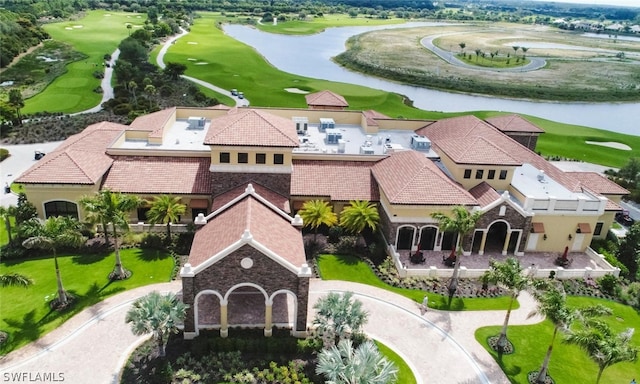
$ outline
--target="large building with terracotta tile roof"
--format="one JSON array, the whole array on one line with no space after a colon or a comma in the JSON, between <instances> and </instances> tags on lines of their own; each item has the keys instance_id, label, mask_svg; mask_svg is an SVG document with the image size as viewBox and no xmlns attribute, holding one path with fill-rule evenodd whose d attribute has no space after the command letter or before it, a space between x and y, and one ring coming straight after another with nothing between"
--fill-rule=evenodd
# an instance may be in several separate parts
<instances>
[{"instance_id":1,"label":"large building with terracotta tile roof","mask_svg":"<svg viewBox=\"0 0 640 384\"><path fill-rule=\"evenodd\" d=\"M198 228L189 258L181 273L184 283L183 299L192 306L184 331L194 337L200 329L215 328L226 334L228 327L248 325L239 310L243 302L263 314L257 324L270 334L272 327L285 326L302 335L306 328L306 298L310 273L302 245L301 222L295 214L306 200L321 199L330 202L337 213L353 199L376 202L381 216L381 231L391 252L423 250L450 250L457 242L454 234L442 232L431 215L436 212L450 213L454 205L484 213L472 234L461 246L467 256L492 251L519 256L527 252L560 252L567 247L574 252L585 252L593 238L604 238L620 208L618 201L629 192L596 173L564 172L534 152L535 141L542 130L521 117L513 115L483 120L470 115L439 120L393 119L377 112L334 109L242 108L184 108L176 107L139 117L128 126L110 123L93 124L67 140L17 178L41 217L69 215L85 220L86 214L77 203L81 197L105 189L131 194L147 199L163 194L179 196L188 209L175 231L194 222ZM133 229L149 228L144 207L130 214Z\"/></svg>"}]
</instances>

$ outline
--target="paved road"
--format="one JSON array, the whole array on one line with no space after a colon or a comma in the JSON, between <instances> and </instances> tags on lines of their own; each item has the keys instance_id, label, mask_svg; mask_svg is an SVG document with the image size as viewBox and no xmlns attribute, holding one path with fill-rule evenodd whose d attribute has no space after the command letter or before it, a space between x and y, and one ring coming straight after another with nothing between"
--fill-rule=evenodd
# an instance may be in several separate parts
<instances>
[{"instance_id":1,"label":"paved road","mask_svg":"<svg viewBox=\"0 0 640 384\"><path fill-rule=\"evenodd\" d=\"M547 64L545 59L534 57L527 57L531 61L523 66L511 68L490 68L477 66L468 64L456 58L453 52L443 50L433 44L433 40L445 35L441 35L429 36L424 38L420 41L423 46L433 52L448 63L456 66L474 70L500 72L525 72L537 70L544 67Z\"/></svg>"},{"instance_id":2,"label":"paved road","mask_svg":"<svg viewBox=\"0 0 640 384\"><path fill-rule=\"evenodd\" d=\"M475 340L473 335L476 328L486 325L500 325L504 319L505 311L447 312L431 310L422 315L417 303L396 294L365 285L340 281L325 281L314 279L310 285L310 320L313 316L312 307L316 300L329 292L354 292L354 297L363 302L364 309L369 312L369 320L365 327L366 333L386 344L404 358L415 373L419 384L430 383L444 384L465 383L509 383L505 375L487 352ZM119 373L129 354L145 338L133 336L124 319L126 312L134 300L154 290L162 292L178 292L181 288L179 280L135 289L112 297L82 312L38 340L0 359L0 383L7 375L44 372L61 373L68 383L117 383ZM526 319L527 315L534 306L534 300L524 293L520 299L520 308L512 312L511 325L540 322L540 318ZM455 360L455 367L450 363Z\"/></svg>"}]
</instances>

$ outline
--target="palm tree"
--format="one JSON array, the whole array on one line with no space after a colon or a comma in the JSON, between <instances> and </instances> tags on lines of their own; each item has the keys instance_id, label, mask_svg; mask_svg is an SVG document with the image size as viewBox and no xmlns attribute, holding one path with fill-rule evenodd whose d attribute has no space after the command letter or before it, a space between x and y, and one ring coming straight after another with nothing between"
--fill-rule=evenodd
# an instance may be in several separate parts
<instances>
[{"instance_id":1,"label":"palm tree","mask_svg":"<svg viewBox=\"0 0 640 384\"><path fill-rule=\"evenodd\" d=\"M519 48L520 50L520 47L518 46L514 46L512 47L514 51L514 56L517 57L517 52Z\"/></svg>"},{"instance_id":2,"label":"palm tree","mask_svg":"<svg viewBox=\"0 0 640 384\"><path fill-rule=\"evenodd\" d=\"M525 59L525 55L529 48L525 47L521 47L520 49L522 50L523 54L522 59L523 57L523 61Z\"/></svg>"},{"instance_id":3,"label":"palm tree","mask_svg":"<svg viewBox=\"0 0 640 384\"><path fill-rule=\"evenodd\" d=\"M384 357L373 342L369 340L361 344L354 349L352 341L347 339L341 341L338 345L331 348L323 350L318 356L318 363L316 367L316 372L326 376L326 383L341 384L382 384L395 383L397 376L397 369L394 364Z\"/></svg>"},{"instance_id":4,"label":"palm tree","mask_svg":"<svg viewBox=\"0 0 640 384\"><path fill-rule=\"evenodd\" d=\"M159 356L165 356L165 346L167 338L170 332L178 333L178 327L184 320L188 306L178 299L174 293L170 293L163 295L156 291L154 291L136 300L128 311L125 318L125 323L131 323L131 328L134 335L141 335L152 333L157 344Z\"/></svg>"},{"instance_id":5,"label":"palm tree","mask_svg":"<svg viewBox=\"0 0 640 384\"><path fill-rule=\"evenodd\" d=\"M462 245L466 236L475 228L477 222L483 214L479 211L470 214L464 206L453 206L452 211L454 216L450 217L443 213L437 212L432 214L433 218L438 221L440 230L446 232L456 232L458 236L453 238L451 257L455 256L456 250L458 255L455 262L453 275L448 287L449 297L451 299L457 290L462 251Z\"/></svg>"},{"instance_id":6,"label":"palm tree","mask_svg":"<svg viewBox=\"0 0 640 384\"><path fill-rule=\"evenodd\" d=\"M95 214L102 223L111 223L116 262L113 271L108 277L113 280L120 280L128 278L130 274L122 265L119 249L118 228L127 232L129 228L127 213L141 205L142 200L136 196L132 195L127 195L106 189L98 192L95 196L86 196L80 199L81 206L86 210Z\"/></svg>"},{"instance_id":7,"label":"palm tree","mask_svg":"<svg viewBox=\"0 0 640 384\"><path fill-rule=\"evenodd\" d=\"M33 280L26 276L16 273L11 273L7 274L0 274L0 287L17 286L22 287L26 287L33 284Z\"/></svg>"},{"instance_id":8,"label":"palm tree","mask_svg":"<svg viewBox=\"0 0 640 384\"><path fill-rule=\"evenodd\" d=\"M503 262L492 260L489 263L490 268L482 275L482 281L487 280L506 287L510 294L510 302L505 317L502 329L497 342L498 353L503 353L508 341L507 334L507 330L513 303L518 297L521 291L527 289L530 285L531 281L530 277L522 274L522 268L517 258L510 257Z\"/></svg>"},{"instance_id":9,"label":"palm tree","mask_svg":"<svg viewBox=\"0 0 640 384\"><path fill-rule=\"evenodd\" d=\"M33 248L49 250L53 253L57 285L58 301L53 306L64 308L68 303L68 295L64 289L62 281L57 256L57 249L60 247L77 247L83 244L86 239L80 232L82 226L75 218L64 216L53 216L45 220L37 233L23 241L22 245L29 249Z\"/></svg>"},{"instance_id":10,"label":"palm tree","mask_svg":"<svg viewBox=\"0 0 640 384\"><path fill-rule=\"evenodd\" d=\"M461 49L461 52L464 56L464 48L466 47L466 43L462 42L460 43L459 44L459 45Z\"/></svg>"},{"instance_id":11,"label":"palm tree","mask_svg":"<svg viewBox=\"0 0 640 384\"><path fill-rule=\"evenodd\" d=\"M323 339L325 349L336 344L336 340L349 339L355 335L362 335L362 328L367 321L368 314L362 307L362 303L358 300L352 300L353 292L348 292L341 294L332 292L326 296L321 298L315 303L314 308L316 312L313 322Z\"/></svg>"},{"instance_id":12,"label":"palm tree","mask_svg":"<svg viewBox=\"0 0 640 384\"><path fill-rule=\"evenodd\" d=\"M153 201L148 202L150 209L147 214L147 217L152 225L159 223L166 224L167 236L167 241L170 241L171 237L171 223L179 222L179 217L186 212L187 205L181 203L181 197L174 197L167 195L162 195L154 197Z\"/></svg>"},{"instance_id":13,"label":"palm tree","mask_svg":"<svg viewBox=\"0 0 640 384\"><path fill-rule=\"evenodd\" d=\"M546 377L555 339L559 330L567 330L574 321L579 318L590 318L611 313L610 309L601 305L592 306L581 308L568 308L566 301L566 295L562 285L544 283L533 293L538 303L537 308L529 314L529 318L537 314L545 316L554 325L554 329L548 349L536 379L536 383L544 384Z\"/></svg>"},{"instance_id":14,"label":"palm tree","mask_svg":"<svg viewBox=\"0 0 640 384\"><path fill-rule=\"evenodd\" d=\"M373 231L377 228L380 219L378 210L375 204L368 201L352 200L349 205L344 207L340 214L340 226L344 227L347 231L354 233L361 233L366 227Z\"/></svg>"},{"instance_id":15,"label":"palm tree","mask_svg":"<svg viewBox=\"0 0 640 384\"><path fill-rule=\"evenodd\" d=\"M331 207L328 202L321 200L312 200L304 202L302 209L297 212L303 220L304 226L314 229L314 242L316 241L318 228L322 225L331 226L335 225L338 221L336 214L333 212Z\"/></svg>"},{"instance_id":16,"label":"palm tree","mask_svg":"<svg viewBox=\"0 0 640 384\"><path fill-rule=\"evenodd\" d=\"M476 56L476 63L478 60L479 56L480 56L482 51L480 50L482 49L477 49L475 50Z\"/></svg>"},{"instance_id":17,"label":"palm tree","mask_svg":"<svg viewBox=\"0 0 640 384\"><path fill-rule=\"evenodd\" d=\"M617 334L612 331L608 324L600 320L596 319L591 321L586 322L585 327L576 331L570 331L565 339L566 343L577 345L586 352L589 356L599 367L596 384L599 383L603 372L606 368L620 362L634 362L637 360L638 348L630 344L634 332L634 328L629 328Z\"/></svg>"}]
</instances>

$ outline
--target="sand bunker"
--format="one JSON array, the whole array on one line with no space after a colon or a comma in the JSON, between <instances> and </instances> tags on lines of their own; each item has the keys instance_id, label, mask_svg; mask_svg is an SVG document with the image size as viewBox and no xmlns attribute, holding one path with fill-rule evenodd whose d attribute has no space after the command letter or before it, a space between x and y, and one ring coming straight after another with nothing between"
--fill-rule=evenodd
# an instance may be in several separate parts
<instances>
[{"instance_id":1,"label":"sand bunker","mask_svg":"<svg viewBox=\"0 0 640 384\"><path fill-rule=\"evenodd\" d=\"M197 61L197 59L195 58L187 58L188 61Z\"/></svg>"},{"instance_id":2,"label":"sand bunker","mask_svg":"<svg viewBox=\"0 0 640 384\"><path fill-rule=\"evenodd\" d=\"M199 62L195 63L195 65L206 65L210 63L207 62Z\"/></svg>"},{"instance_id":3,"label":"sand bunker","mask_svg":"<svg viewBox=\"0 0 640 384\"><path fill-rule=\"evenodd\" d=\"M73 28L71 27L65 27L66 30L73 30Z\"/></svg>"},{"instance_id":4,"label":"sand bunker","mask_svg":"<svg viewBox=\"0 0 640 384\"><path fill-rule=\"evenodd\" d=\"M83 28L83 25L74 25L73 28Z\"/></svg>"},{"instance_id":5,"label":"sand bunker","mask_svg":"<svg viewBox=\"0 0 640 384\"><path fill-rule=\"evenodd\" d=\"M36 58L37 58L44 61L45 62L55 62L59 61L59 60L55 58L51 58L46 56L36 56Z\"/></svg>"},{"instance_id":6,"label":"sand bunker","mask_svg":"<svg viewBox=\"0 0 640 384\"><path fill-rule=\"evenodd\" d=\"M187 44L195 45L199 44L197 42L193 42L189 41L191 42L187 42Z\"/></svg>"},{"instance_id":7,"label":"sand bunker","mask_svg":"<svg viewBox=\"0 0 640 384\"><path fill-rule=\"evenodd\" d=\"M106 14L103 16L111 16L111 14Z\"/></svg>"},{"instance_id":8,"label":"sand bunker","mask_svg":"<svg viewBox=\"0 0 640 384\"><path fill-rule=\"evenodd\" d=\"M310 92L306 91L296 88L285 88L284 90L290 93L304 94L308 94Z\"/></svg>"},{"instance_id":9,"label":"sand bunker","mask_svg":"<svg viewBox=\"0 0 640 384\"><path fill-rule=\"evenodd\" d=\"M633 149L629 146L625 144L617 142L604 142L586 141L586 144L603 146L616 149L628 151L632 150Z\"/></svg>"}]
</instances>

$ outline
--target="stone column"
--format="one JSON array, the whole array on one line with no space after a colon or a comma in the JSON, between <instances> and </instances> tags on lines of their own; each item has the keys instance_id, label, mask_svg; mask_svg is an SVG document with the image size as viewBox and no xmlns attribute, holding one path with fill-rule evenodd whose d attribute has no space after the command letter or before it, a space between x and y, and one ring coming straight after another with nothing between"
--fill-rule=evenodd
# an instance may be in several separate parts
<instances>
[{"instance_id":1,"label":"stone column","mask_svg":"<svg viewBox=\"0 0 640 384\"><path fill-rule=\"evenodd\" d=\"M265 326L264 333L265 337L269 337L272 336L272 302L273 301L269 300L264 304L266 305L265 310Z\"/></svg>"},{"instance_id":2,"label":"stone column","mask_svg":"<svg viewBox=\"0 0 640 384\"><path fill-rule=\"evenodd\" d=\"M488 231L483 231L482 233L482 237L480 246L479 251L479 255L483 255L484 253L484 248L485 248Z\"/></svg>"},{"instance_id":3,"label":"stone column","mask_svg":"<svg viewBox=\"0 0 640 384\"><path fill-rule=\"evenodd\" d=\"M510 239L512 232L511 230L508 230L507 233L503 247L502 251L502 255L507 255L508 246L510 242Z\"/></svg>"},{"instance_id":4,"label":"stone column","mask_svg":"<svg viewBox=\"0 0 640 384\"><path fill-rule=\"evenodd\" d=\"M220 333L221 337L226 338L228 335L228 311L227 313L228 306L228 302L224 299L220 304L220 318L221 326Z\"/></svg>"}]
</instances>

